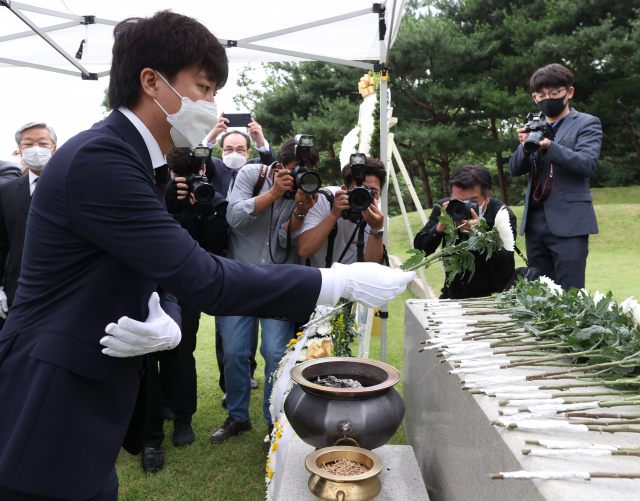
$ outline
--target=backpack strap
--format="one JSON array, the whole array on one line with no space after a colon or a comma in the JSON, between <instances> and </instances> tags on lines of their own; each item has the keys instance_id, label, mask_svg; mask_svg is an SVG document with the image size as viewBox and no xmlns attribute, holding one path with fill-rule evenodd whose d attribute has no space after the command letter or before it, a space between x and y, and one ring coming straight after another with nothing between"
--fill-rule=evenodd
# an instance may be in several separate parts
<instances>
[{"instance_id":1,"label":"backpack strap","mask_svg":"<svg viewBox=\"0 0 640 501\"><path fill-rule=\"evenodd\" d=\"M266 181L270 166L265 164L260 164L261 166L259 176L254 186L253 191L253 196L254 198L259 195Z\"/></svg>"}]
</instances>

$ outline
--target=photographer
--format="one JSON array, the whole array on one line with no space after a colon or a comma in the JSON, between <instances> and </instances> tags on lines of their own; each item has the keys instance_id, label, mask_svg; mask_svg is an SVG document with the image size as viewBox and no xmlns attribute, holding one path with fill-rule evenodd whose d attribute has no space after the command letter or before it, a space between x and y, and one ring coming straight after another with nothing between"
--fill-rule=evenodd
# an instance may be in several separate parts
<instances>
[{"instance_id":1,"label":"photographer","mask_svg":"<svg viewBox=\"0 0 640 501\"><path fill-rule=\"evenodd\" d=\"M602 131L600 119L569 108L569 100L574 96L573 74L561 64L551 64L536 71L530 81L532 96L540 111L545 115L547 124L544 137L537 132L529 134L527 128L531 129L529 124L518 130L521 145L513 154L509 163L509 171L512 176L529 175L525 204L520 234L526 233L526 247L529 264L566 289L584 287L589 234L599 233L589 187L589 178L594 174L601 149Z\"/></svg>"},{"instance_id":2,"label":"photographer","mask_svg":"<svg viewBox=\"0 0 640 501\"><path fill-rule=\"evenodd\" d=\"M228 198L238 172L245 164L264 164L269 165L276 161L276 156L272 147L264 137L261 126L252 118L247 128L249 135L236 130L227 132L227 125L228 119L224 118L224 113L222 113L219 122L211 131L206 139L209 147L213 147L219 136L220 146L222 153L222 160L212 157L206 161L211 183L217 192ZM249 159L251 152L251 140L253 140L260 158Z\"/></svg>"},{"instance_id":3,"label":"photographer","mask_svg":"<svg viewBox=\"0 0 640 501\"><path fill-rule=\"evenodd\" d=\"M353 190L357 183L352 174L351 163L346 165L342 171L343 184L341 188L335 186L322 189L324 196L320 196L317 203L309 212L304 222L298 241L298 255L312 266L318 268L330 268L334 262L348 264L356 261L358 232L361 225L365 225L364 232L364 261L368 262L383 263L383 241L384 215L374 202L365 210L361 212L361 217L356 221L343 218L343 211L352 211L347 190ZM370 190L377 203L386 180L386 172L382 163L376 159L366 156L364 187Z\"/></svg>"},{"instance_id":4,"label":"photographer","mask_svg":"<svg viewBox=\"0 0 640 501\"><path fill-rule=\"evenodd\" d=\"M295 198L291 198L294 180L290 172L300 163L296 156L296 140L291 138L281 146L278 156L279 163L269 166L247 165L238 174L227 211L227 220L230 226L228 258L247 264L299 263L296 242L304 219L317 200L319 195L308 196L299 188L295 193ZM224 351L224 372L227 391L227 407L229 416L221 428L214 432L209 439L213 443L220 443L242 431L252 429L252 424L249 415L250 390L249 383L249 354L255 317L247 316L220 316L217 321L221 328ZM294 322L261 318L262 340L260 351L265 361L265 379L263 412L270 431L273 425L269 409L272 386L269 378L286 350L286 345L295 335ZM319 154L314 145L309 150L308 157L301 160L308 170L315 171L319 162Z\"/></svg>"},{"instance_id":5,"label":"photographer","mask_svg":"<svg viewBox=\"0 0 640 501\"><path fill-rule=\"evenodd\" d=\"M473 226L478 225L480 215L485 219L489 229L493 228L496 214L502 207L506 207L515 241L517 220L511 209L499 200L491 198L492 176L488 169L482 166L465 165L455 170L449 182L451 197L436 202L446 210L451 200L468 200L478 205L478 211L471 209L469 220L456 222L457 227L461 225L457 239L467 239L467 234ZM515 266L513 251L508 251L504 248L494 252L488 261L484 255L473 252L475 259L475 272L470 282L467 274L456 276L449 286L445 280L440 299L456 299L488 296L496 292L501 292L514 274ZM414 248L425 251L427 255L433 254L443 241L444 233L447 226L438 219L442 212L435 206L427 223L414 239Z\"/></svg>"}]
</instances>

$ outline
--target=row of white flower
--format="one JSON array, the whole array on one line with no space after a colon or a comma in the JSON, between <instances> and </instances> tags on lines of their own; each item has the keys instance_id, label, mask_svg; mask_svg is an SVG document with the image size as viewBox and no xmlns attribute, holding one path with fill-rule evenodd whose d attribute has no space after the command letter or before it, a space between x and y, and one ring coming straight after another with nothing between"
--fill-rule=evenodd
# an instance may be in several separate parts
<instances>
[{"instance_id":1,"label":"row of white flower","mask_svg":"<svg viewBox=\"0 0 640 501\"><path fill-rule=\"evenodd\" d=\"M283 465L281 461L284 457L284 450L277 454L281 446L285 450L292 432L283 410L285 399L295 384L289 375L291 357L296 356L293 366L306 361L309 348L313 343L320 344L324 341L330 340L332 328L329 323L329 319L325 319L317 325L312 325L303 332L299 332L296 337L289 342L287 350L271 377L273 381L273 388L270 400L270 411L274 425L273 432L265 437L265 442L272 442L267 460L265 481L267 486L266 493L266 501L272 501L277 494L274 490L278 487L273 480L279 479ZM327 313L327 307L319 307L315 314L317 318ZM286 385L283 392L283 384L279 384L286 379ZM278 409L274 408L279 400ZM282 391L282 395L277 394Z\"/></svg>"}]
</instances>

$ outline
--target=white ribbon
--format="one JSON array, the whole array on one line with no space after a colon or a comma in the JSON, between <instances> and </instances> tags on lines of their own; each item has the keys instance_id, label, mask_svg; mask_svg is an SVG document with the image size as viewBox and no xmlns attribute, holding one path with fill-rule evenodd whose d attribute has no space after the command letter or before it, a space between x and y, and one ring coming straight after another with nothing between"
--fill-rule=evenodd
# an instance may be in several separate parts
<instances>
[{"instance_id":1,"label":"white ribbon","mask_svg":"<svg viewBox=\"0 0 640 501\"><path fill-rule=\"evenodd\" d=\"M563 472L553 471L541 471L537 472L519 471L514 472L499 472L506 479L577 479L586 480L590 479L590 475L588 472L578 471L567 471Z\"/></svg>"}]
</instances>

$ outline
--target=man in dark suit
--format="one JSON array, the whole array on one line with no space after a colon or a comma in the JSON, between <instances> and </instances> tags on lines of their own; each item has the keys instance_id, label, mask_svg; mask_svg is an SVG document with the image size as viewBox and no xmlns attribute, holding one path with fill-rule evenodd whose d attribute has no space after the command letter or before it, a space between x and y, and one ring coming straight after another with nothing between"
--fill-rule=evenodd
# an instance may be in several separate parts
<instances>
[{"instance_id":1,"label":"man in dark suit","mask_svg":"<svg viewBox=\"0 0 640 501\"><path fill-rule=\"evenodd\" d=\"M521 145L513 154L509 163L509 172L514 176L529 175L525 204L520 234L526 233L526 246L529 263L565 289L584 287L589 234L599 233L588 180L594 174L600 153L602 137L601 120L588 114L580 113L569 107L569 101L574 95L573 74L560 64L551 64L534 72L530 83L533 98L555 132L553 140L546 138L541 141L539 151L529 155L523 148L528 135L523 128L518 130Z\"/></svg>"},{"instance_id":2,"label":"man in dark suit","mask_svg":"<svg viewBox=\"0 0 640 501\"><path fill-rule=\"evenodd\" d=\"M208 314L283 316L299 322L308 318L316 304L335 304L340 296L372 306L381 305L402 292L416 273L403 273L366 262L325 271L295 266L249 266L207 254L171 216L158 199L167 176L161 158L174 146L196 145L216 121L214 94L227 80L228 64L224 48L205 26L190 18L163 10L150 18L127 19L115 27L109 98L113 111L107 118L66 142L50 162L41 179L29 213L20 281L10 316L0 334L0 497L4 501L49 501L53 500L112 501L117 498L118 483L114 465L121 446L133 454L140 453L144 432L146 387L145 354L176 348L181 336L170 297L161 305L157 292L158 286Z\"/></svg>"},{"instance_id":3,"label":"man in dark suit","mask_svg":"<svg viewBox=\"0 0 640 501\"><path fill-rule=\"evenodd\" d=\"M473 226L479 224L478 216L483 215L490 229L494 227L496 215L501 208L505 207L509 214L509 220L515 241L516 235L517 218L502 201L491 197L492 183L491 173L485 167L466 165L455 170L449 182L452 197L439 200L436 204L446 209L451 200L463 200L470 199L479 205L480 215L472 210L472 217L460 228L458 239L468 238L463 234ZM475 272L470 282L467 275L457 275L449 285L447 275L440 299L457 299L488 296L496 292L501 292L512 277L515 270L514 253L504 248L494 252L490 259L474 251L475 259ZM422 250L428 255L433 254L444 241L445 224L439 221L441 210L435 206L427 223L414 239L414 248Z\"/></svg>"},{"instance_id":4,"label":"man in dark suit","mask_svg":"<svg viewBox=\"0 0 640 501\"><path fill-rule=\"evenodd\" d=\"M30 164L27 174L0 185L0 284L0 318L6 319L8 308L12 305L18 285L26 230L27 218L32 196L35 190L38 179L48 160L56 151L57 138L53 129L46 124L33 122L23 125L16 133L16 141L20 150L32 150L25 153L25 160ZM5 322L1 319L0 326Z\"/></svg>"}]
</instances>

